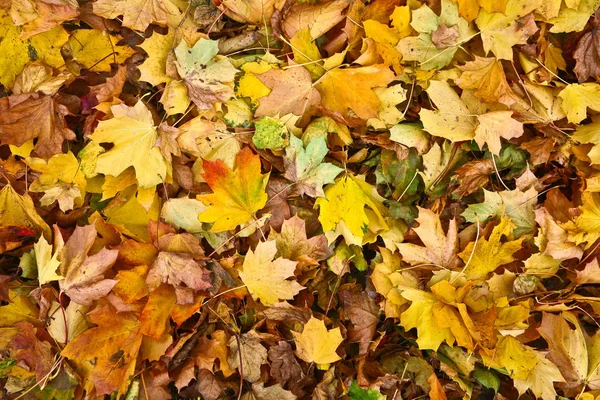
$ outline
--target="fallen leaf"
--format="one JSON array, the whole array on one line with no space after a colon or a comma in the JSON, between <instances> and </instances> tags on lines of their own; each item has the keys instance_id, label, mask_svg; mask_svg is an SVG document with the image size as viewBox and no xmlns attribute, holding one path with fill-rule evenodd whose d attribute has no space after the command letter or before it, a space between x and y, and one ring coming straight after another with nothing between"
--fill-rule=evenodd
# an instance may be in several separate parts
<instances>
[{"instance_id":1,"label":"fallen leaf","mask_svg":"<svg viewBox=\"0 0 600 400\"><path fill-rule=\"evenodd\" d=\"M296 262L281 258L273 259L277 251L276 241L272 241L260 242L257 246L255 251L249 250L245 257L242 268L239 272L240 277L255 300L259 301L268 306L276 303L281 299L291 300L304 288L295 281L289 281L288 278L294 276L294 272L296 267Z\"/></svg>"},{"instance_id":2,"label":"fallen leaf","mask_svg":"<svg viewBox=\"0 0 600 400\"><path fill-rule=\"evenodd\" d=\"M230 338L228 343L230 350L228 361L229 365L233 368L238 368L241 372L243 368L243 379L253 383L259 380L260 376L260 367L267 362L267 349L260 343L260 339L255 332L251 332L239 335L239 337L233 336Z\"/></svg>"},{"instance_id":3,"label":"fallen leaf","mask_svg":"<svg viewBox=\"0 0 600 400\"><path fill-rule=\"evenodd\" d=\"M204 161L203 166L205 171L203 176L214 193L197 196L197 199L210 207L198 217L201 222L214 222L211 232L219 232L233 229L239 225L247 223L254 217L255 213L265 206L267 199L265 190L270 174L260 174L260 159L248 148L244 148L236 157L237 168L232 171L221 161Z\"/></svg>"},{"instance_id":4,"label":"fallen leaf","mask_svg":"<svg viewBox=\"0 0 600 400\"><path fill-rule=\"evenodd\" d=\"M296 345L296 353L298 357L307 362L312 362L316 363L318 368L326 370L325 366L341 359L341 358L336 352L337 347L344 341L339 328L328 330L323 321L317 319L313 316L304 326L302 333L292 331Z\"/></svg>"},{"instance_id":5,"label":"fallen leaf","mask_svg":"<svg viewBox=\"0 0 600 400\"><path fill-rule=\"evenodd\" d=\"M142 336L139 332L140 323L137 317L132 313L120 313L119 318L114 318L115 310L110 306L105 306L89 314L90 321L98 325L78 336L73 340L62 350L61 355L73 361L81 369L86 372L85 376L93 382L97 395L109 394L116 390L123 395L127 390L129 379L135 370L137 356L142 342Z\"/></svg>"}]
</instances>

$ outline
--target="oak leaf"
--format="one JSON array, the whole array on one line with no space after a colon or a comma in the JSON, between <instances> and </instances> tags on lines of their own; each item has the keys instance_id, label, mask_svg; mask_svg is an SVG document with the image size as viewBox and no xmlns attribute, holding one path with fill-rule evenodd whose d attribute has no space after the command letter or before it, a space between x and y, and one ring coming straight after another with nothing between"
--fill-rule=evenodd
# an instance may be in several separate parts
<instances>
[{"instance_id":1,"label":"oak leaf","mask_svg":"<svg viewBox=\"0 0 600 400\"><path fill-rule=\"evenodd\" d=\"M270 174L261 174L260 158L254 155L249 148L245 148L236 155L236 169L232 171L221 160L211 161L204 161L203 166L205 171L202 175L213 191L212 194L198 195L197 199L210 207L198 216L200 222L209 222L214 223L211 232L218 232L230 230L248 222L254 217L256 212L263 208L267 201L266 187Z\"/></svg>"}]
</instances>

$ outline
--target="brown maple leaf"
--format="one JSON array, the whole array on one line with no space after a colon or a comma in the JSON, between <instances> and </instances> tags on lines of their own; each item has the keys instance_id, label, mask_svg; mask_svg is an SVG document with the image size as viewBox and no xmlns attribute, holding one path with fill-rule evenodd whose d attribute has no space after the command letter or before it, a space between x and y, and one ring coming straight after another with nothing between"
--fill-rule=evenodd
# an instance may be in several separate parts
<instances>
[{"instance_id":1,"label":"brown maple leaf","mask_svg":"<svg viewBox=\"0 0 600 400\"><path fill-rule=\"evenodd\" d=\"M64 117L70 113L64 105L56 103L53 97L25 94L23 95L10 96L0 99L0 142L20 146L30 140L38 138L34 150L42 158L48 159L53 155L62 152L62 144L64 140L72 140L76 139L75 133L68 128Z\"/></svg>"},{"instance_id":2,"label":"brown maple leaf","mask_svg":"<svg viewBox=\"0 0 600 400\"><path fill-rule=\"evenodd\" d=\"M580 83L587 80L591 77L598 79L600 75L600 8L595 14L591 21L592 29L581 37L577 44L576 50L573 54L573 58L577 61L574 70Z\"/></svg>"}]
</instances>

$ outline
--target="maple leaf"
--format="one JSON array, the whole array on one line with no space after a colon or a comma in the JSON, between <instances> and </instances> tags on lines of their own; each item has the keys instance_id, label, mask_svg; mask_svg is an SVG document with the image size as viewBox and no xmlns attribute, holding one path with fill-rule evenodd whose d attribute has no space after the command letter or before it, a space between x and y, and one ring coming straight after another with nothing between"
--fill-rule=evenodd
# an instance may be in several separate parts
<instances>
[{"instance_id":1,"label":"maple leaf","mask_svg":"<svg viewBox=\"0 0 600 400\"><path fill-rule=\"evenodd\" d=\"M322 162L328 151L326 140L323 136L312 138L305 148L301 140L292 135L290 138L290 143L286 149L286 156L284 160L284 164L286 168L285 177L296 184L296 190L301 194L306 194L312 197L323 197L324 193L322 187L327 184L332 183L337 175L344 170L330 163L324 163Z\"/></svg>"},{"instance_id":2,"label":"maple leaf","mask_svg":"<svg viewBox=\"0 0 600 400\"><path fill-rule=\"evenodd\" d=\"M467 265L463 272L467 280L482 280L486 279L488 274L500 266L514 261L513 254L521 249L524 238L503 243L500 241L502 236L511 237L512 231L512 224L508 218L502 218L499 224L495 227L488 239L481 238L476 242L470 242L464 250L458 255Z\"/></svg>"},{"instance_id":3,"label":"maple leaf","mask_svg":"<svg viewBox=\"0 0 600 400\"><path fill-rule=\"evenodd\" d=\"M111 149L98 155L95 164L95 172L108 175L117 176L131 166L135 169L137 179L141 188L151 188L164 181L167 175L168 166L160 150L156 145L158 137L157 129L153 121L152 115L148 108L140 101L132 108L125 105L116 105L111 107L113 118L100 122L94 132L90 137L94 143L110 143L115 144Z\"/></svg>"},{"instance_id":4,"label":"maple leaf","mask_svg":"<svg viewBox=\"0 0 600 400\"><path fill-rule=\"evenodd\" d=\"M430 210L418 207L419 216L416 220L420 225L413 229L419 236L425 247L420 246L410 243L401 243L397 245L404 261L414 264L432 264L440 265L447 268L453 268L457 266L459 262L456 254L458 249L458 243L456 222L453 218L449 223L447 234L444 233L439 216Z\"/></svg>"},{"instance_id":5,"label":"maple leaf","mask_svg":"<svg viewBox=\"0 0 600 400\"><path fill-rule=\"evenodd\" d=\"M523 0L508 0L506 4L506 9L502 12L489 12L484 9L481 10L475 21L480 31L485 53L492 52L499 59L511 60L513 58L512 47L518 44L525 44L530 36L537 32L538 28L534 21L533 16L527 15L541 6L542 0L527 1Z\"/></svg>"},{"instance_id":6,"label":"maple leaf","mask_svg":"<svg viewBox=\"0 0 600 400\"><path fill-rule=\"evenodd\" d=\"M13 336L7 347L14 350L14 356L18 361L22 362L31 369L35 370L36 379L41 380L51 371L53 362L52 352L50 343L38 339L36 335L37 330L35 326L22 320L14 325L19 331L18 335Z\"/></svg>"},{"instance_id":7,"label":"maple leaf","mask_svg":"<svg viewBox=\"0 0 600 400\"><path fill-rule=\"evenodd\" d=\"M562 99L562 108L565 112L570 123L578 124L587 117L587 107L596 111L600 111L600 86L596 83L584 83L582 84L571 84L565 87L557 96Z\"/></svg>"},{"instance_id":8,"label":"maple leaf","mask_svg":"<svg viewBox=\"0 0 600 400\"><path fill-rule=\"evenodd\" d=\"M243 370L243 378L250 382L255 382L259 380L260 376L260 367L267 362L267 350L260 342L260 338L254 330L250 332L239 335L239 339L234 336L230 337L228 345L230 350L228 360L229 365L233 368L238 368L240 371Z\"/></svg>"},{"instance_id":9,"label":"maple leaf","mask_svg":"<svg viewBox=\"0 0 600 400\"><path fill-rule=\"evenodd\" d=\"M212 287L209 276L209 271L205 269L194 259L192 255L181 252L172 252L164 251L159 253L157 258L150 269L146 278L149 289L154 289L160 286L161 283L168 283L174 287L177 295L177 304L188 304L193 302L193 292L195 291L208 289Z\"/></svg>"},{"instance_id":10,"label":"maple leaf","mask_svg":"<svg viewBox=\"0 0 600 400\"><path fill-rule=\"evenodd\" d=\"M587 155L591 161L592 164L600 164L600 145L598 144L600 139L600 120L597 118L593 118L591 123L582 126L578 126L574 134L572 135L573 139L580 143L585 144L591 144L592 146Z\"/></svg>"},{"instance_id":11,"label":"maple leaf","mask_svg":"<svg viewBox=\"0 0 600 400\"><path fill-rule=\"evenodd\" d=\"M593 28L579 39L577 46L573 54L576 64L573 70L577 75L579 82L585 82L588 78L600 76L600 38L598 32L600 21L598 11L597 9L595 14L591 21Z\"/></svg>"},{"instance_id":12,"label":"maple leaf","mask_svg":"<svg viewBox=\"0 0 600 400\"><path fill-rule=\"evenodd\" d=\"M169 319L172 310L175 305L177 299L175 294L175 290L167 285L161 285L151 292L147 302L142 311L140 318L140 333L152 337L156 340L160 340L163 335L167 332Z\"/></svg>"},{"instance_id":13,"label":"maple leaf","mask_svg":"<svg viewBox=\"0 0 600 400\"><path fill-rule=\"evenodd\" d=\"M516 239L526 234L533 233L535 229L535 215L533 208L536 203L537 192L533 186L525 191L517 189L509 191L493 192L483 189L485 201L483 203L471 204L462 214L468 222L474 223L475 221L483 222L493 217L502 217L506 215L512 222L515 227L513 234Z\"/></svg>"},{"instance_id":14,"label":"maple leaf","mask_svg":"<svg viewBox=\"0 0 600 400\"><path fill-rule=\"evenodd\" d=\"M312 363L316 363L318 368L322 369L326 369L328 364L332 363L342 358L336 353L336 349L344 341L339 328L328 330L323 321L311 316L310 320L304 324L304 327L301 333L292 331L296 345L296 353L298 357L307 362Z\"/></svg>"},{"instance_id":15,"label":"maple leaf","mask_svg":"<svg viewBox=\"0 0 600 400\"><path fill-rule=\"evenodd\" d=\"M386 87L394 78L394 74L388 67L381 65L372 65L372 66L357 68L339 68L331 70L321 78L316 87L320 91L323 106L333 111L347 115L350 109L360 118L365 119L377 117L378 113L379 101L372 89L378 87Z\"/></svg>"},{"instance_id":16,"label":"maple leaf","mask_svg":"<svg viewBox=\"0 0 600 400\"><path fill-rule=\"evenodd\" d=\"M134 313L121 313L115 319L115 309L109 305L98 309L87 315L91 322L98 326L84 332L71 341L62 351L61 355L73 361L81 371L85 371L86 378L93 382L97 396L109 394L116 390L121 395L125 394L129 385L129 379L135 370L137 357L142 343L142 336L140 332L140 321Z\"/></svg>"},{"instance_id":17,"label":"maple leaf","mask_svg":"<svg viewBox=\"0 0 600 400\"><path fill-rule=\"evenodd\" d=\"M63 0L58 2L54 0L42 0L38 1L26 0L17 0L11 4L11 16L15 25L23 25L23 31L20 38L26 39L39 33L48 31L65 21L73 19L78 16L79 12L78 8L79 6L77 2L73 0Z\"/></svg>"},{"instance_id":18,"label":"maple leaf","mask_svg":"<svg viewBox=\"0 0 600 400\"><path fill-rule=\"evenodd\" d=\"M384 231L389 228L383 217L387 210L381 203L381 199L372 186L357 177L349 175L340 179L334 184L328 185L324 192L325 196L317 199L314 205L320 208L319 219L325 231L335 231L336 235L342 234L348 244L354 244L361 245L371 226L371 222L377 221Z\"/></svg>"},{"instance_id":19,"label":"maple leaf","mask_svg":"<svg viewBox=\"0 0 600 400\"><path fill-rule=\"evenodd\" d=\"M453 59L461 43L470 39L474 33L467 21L459 16L458 7L454 2L443 0L441 4L441 13L439 17L425 4L413 12L410 25L420 34L416 36L410 36L403 39L398 43L397 47L403 57L403 61L418 61L422 70L439 69L449 64ZM441 43L442 38L447 43Z\"/></svg>"},{"instance_id":20,"label":"maple leaf","mask_svg":"<svg viewBox=\"0 0 600 400\"><path fill-rule=\"evenodd\" d=\"M183 39L174 51L177 62L177 70L187 86L190 99L202 110L211 108L215 102L224 102L233 97L233 90L232 83L238 70L234 68L226 57L218 56L218 46L216 41L208 40L201 38L191 49Z\"/></svg>"},{"instance_id":21,"label":"maple leaf","mask_svg":"<svg viewBox=\"0 0 600 400\"><path fill-rule=\"evenodd\" d=\"M548 343L551 350L547 356L549 360L555 363L568 383L573 383L578 384L587 380L588 374L588 359L586 339L577 319L575 315L569 312L564 312L559 315L555 315L548 313L543 313L542 323L538 330L542 336Z\"/></svg>"},{"instance_id":22,"label":"maple leaf","mask_svg":"<svg viewBox=\"0 0 600 400\"><path fill-rule=\"evenodd\" d=\"M95 225L88 225L84 227L77 227L65 245L61 257L61 266L58 273L65 278L60 280L60 288L75 302L82 305L91 305L92 301L107 295L116 283L115 279L104 279L104 274L116 261L119 250L111 250L103 248L92 256L87 255L96 239L97 231Z\"/></svg>"},{"instance_id":23,"label":"maple leaf","mask_svg":"<svg viewBox=\"0 0 600 400\"><path fill-rule=\"evenodd\" d=\"M59 280L64 277L55 273L60 265L58 258L60 253L61 247L55 250L54 255L52 253L52 246L47 242L43 236L42 236L34 246L36 260L38 272L38 280L40 285L50 282ZM59 230L55 230L55 236L60 234Z\"/></svg>"},{"instance_id":24,"label":"maple leaf","mask_svg":"<svg viewBox=\"0 0 600 400\"><path fill-rule=\"evenodd\" d=\"M41 33L27 39L20 37L24 29L16 25L7 11L3 8L0 12L0 49L5 56L0 62L0 83L8 87L12 86L15 82L15 78L23 69L27 63L36 59L42 59L47 66L58 68L64 65L64 60L61 54L61 49L68 41L69 35L65 29L61 26L57 26L47 32Z\"/></svg>"},{"instance_id":25,"label":"maple leaf","mask_svg":"<svg viewBox=\"0 0 600 400\"><path fill-rule=\"evenodd\" d=\"M93 12L97 15L110 19L123 16L123 25L138 31L145 31L148 26L153 23L161 25L166 25L170 18L182 14L175 1L169 0L137 0L133 1L115 0L99 0L93 4Z\"/></svg>"},{"instance_id":26,"label":"maple leaf","mask_svg":"<svg viewBox=\"0 0 600 400\"><path fill-rule=\"evenodd\" d=\"M173 31L169 30L166 35L161 35L155 32L151 37L147 39L139 46L149 55L138 68L141 72L140 81L148 82L154 85L158 85L162 83L170 83L174 78L167 73L167 67L168 59L175 36Z\"/></svg>"},{"instance_id":27,"label":"maple leaf","mask_svg":"<svg viewBox=\"0 0 600 400\"><path fill-rule=\"evenodd\" d=\"M490 58L475 56L475 60L466 63L458 68L463 72L456 83L463 89L471 89L475 90L474 95L479 98L488 103L499 102L509 106L515 102L515 96L508 83L501 62L494 58Z\"/></svg>"},{"instance_id":28,"label":"maple leaf","mask_svg":"<svg viewBox=\"0 0 600 400\"><path fill-rule=\"evenodd\" d=\"M239 273L240 277L255 300L259 301L268 306L276 303L281 299L292 300L303 288L298 282L286 280L290 277L294 276L294 272L296 267L296 262L281 258L273 259L277 251L277 246L275 241L260 242L257 246L255 251L249 250L244 259L243 266Z\"/></svg>"},{"instance_id":29,"label":"maple leaf","mask_svg":"<svg viewBox=\"0 0 600 400\"><path fill-rule=\"evenodd\" d=\"M521 344L518 340L511 336L504 336L498 343L495 350L493 358L486 354L482 354L484 362L488 365L502 365L508 372L509 376L514 379L515 385L520 394L524 393L530 388L535 395L541 397L545 400L550 400L556 398L556 392L553 386L552 382L565 382L557 367L549 360L542 355L526 345Z\"/></svg>"},{"instance_id":30,"label":"maple leaf","mask_svg":"<svg viewBox=\"0 0 600 400\"><path fill-rule=\"evenodd\" d=\"M45 238L50 239L52 235L50 227L46 223L39 215L36 210L32 199L28 195L22 196L18 194L10 184L6 184L0 192L0 226L20 226L29 228L38 232L42 232Z\"/></svg>"},{"instance_id":31,"label":"maple leaf","mask_svg":"<svg viewBox=\"0 0 600 400\"><path fill-rule=\"evenodd\" d=\"M575 226L576 232L570 234L570 238L577 244L587 242L586 248L589 248L600 236L600 194L585 192L582 195L582 204L579 209L580 213L575 222Z\"/></svg>"},{"instance_id":32,"label":"maple leaf","mask_svg":"<svg viewBox=\"0 0 600 400\"><path fill-rule=\"evenodd\" d=\"M421 110L421 117L425 130L434 135L443 137L453 141L458 141L474 139L481 148L487 143L489 150L499 156L501 146L500 136L508 140L523 135L523 124L511 118L513 111L495 111L484 113L476 109L476 105L465 103L465 92L463 92L463 99L459 98L458 94L451 88L447 82L433 81L427 91L428 95L438 108L435 112L427 109Z\"/></svg>"},{"instance_id":33,"label":"maple leaf","mask_svg":"<svg viewBox=\"0 0 600 400\"><path fill-rule=\"evenodd\" d=\"M348 1L344 0L335 0L318 4L302 3L295 4L284 18L282 26L284 33L290 38L295 36L296 32L308 27L312 38L316 39L328 31L344 19L343 11L348 7Z\"/></svg>"},{"instance_id":34,"label":"maple leaf","mask_svg":"<svg viewBox=\"0 0 600 400\"><path fill-rule=\"evenodd\" d=\"M30 185L30 190L34 192L46 192L40 201L41 205L49 205L57 201L61 210L65 212L74 208L76 199L79 206L82 202L87 182L84 175L80 170L79 162L72 152L64 154L57 154L50 158L47 163L44 160L32 158L26 160L27 164L33 169L43 173Z\"/></svg>"},{"instance_id":35,"label":"maple leaf","mask_svg":"<svg viewBox=\"0 0 600 400\"><path fill-rule=\"evenodd\" d=\"M277 69L272 69L264 73L256 75L259 80L272 91L268 95L259 99L259 106L256 110L255 117L268 116L273 117L277 115L295 114L300 116L313 114L315 107L321 102L321 95L312 85L309 72L302 66L285 70Z\"/></svg>"},{"instance_id":36,"label":"maple leaf","mask_svg":"<svg viewBox=\"0 0 600 400\"><path fill-rule=\"evenodd\" d=\"M275 240L277 251L277 255L286 259L294 261L306 260L306 258L313 261L321 261L327 259L332 253L328 245L326 237L323 235L314 236L309 239L307 238L305 221L297 216L293 217L283 222L279 233L271 231L269 238Z\"/></svg>"},{"instance_id":37,"label":"maple leaf","mask_svg":"<svg viewBox=\"0 0 600 400\"><path fill-rule=\"evenodd\" d=\"M219 232L233 229L239 225L247 223L254 217L255 213L264 207L267 201L267 195L265 190L270 174L260 174L260 162L259 157L255 156L248 147L241 150L236 157L237 168L233 171L220 160L210 161L205 160L203 164L204 171L202 175L214 193L200 195L196 198L210 207L198 217L201 222L214 222L211 232Z\"/></svg>"},{"instance_id":38,"label":"maple leaf","mask_svg":"<svg viewBox=\"0 0 600 400\"><path fill-rule=\"evenodd\" d=\"M33 139L37 139L34 149L39 156L48 159L53 155L61 152L63 140L75 140L75 133L69 129L64 118L69 113L64 105L58 104L51 96L22 95L20 96L10 96L0 99L0 138L3 142L19 146Z\"/></svg>"},{"instance_id":39,"label":"maple leaf","mask_svg":"<svg viewBox=\"0 0 600 400\"><path fill-rule=\"evenodd\" d=\"M111 62L123 63L129 57L134 54L134 50L127 46L116 45L121 39L117 36L111 35L97 30L81 29L73 32L69 39L68 46L72 59L86 68L93 68L97 71L105 71L107 72L111 70Z\"/></svg>"},{"instance_id":40,"label":"maple leaf","mask_svg":"<svg viewBox=\"0 0 600 400\"><path fill-rule=\"evenodd\" d=\"M60 343L66 344L88 329L88 325L85 316L88 310L87 306L82 305L72 302L66 307L63 313L58 302L53 302L52 306L48 312L48 314L51 318L48 324L48 332L54 339Z\"/></svg>"}]
</instances>

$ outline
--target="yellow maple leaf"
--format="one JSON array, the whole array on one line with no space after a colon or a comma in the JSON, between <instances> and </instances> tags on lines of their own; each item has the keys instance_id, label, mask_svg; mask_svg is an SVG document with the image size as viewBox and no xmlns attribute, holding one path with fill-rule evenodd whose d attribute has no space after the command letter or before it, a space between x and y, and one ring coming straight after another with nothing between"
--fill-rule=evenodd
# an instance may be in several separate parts
<instances>
[{"instance_id":1,"label":"yellow maple leaf","mask_svg":"<svg viewBox=\"0 0 600 400\"><path fill-rule=\"evenodd\" d=\"M28 195L20 196L9 183L0 191L0 226L21 226L30 228L43 233L44 237L50 239L52 234L50 228L37 212L32 199Z\"/></svg>"},{"instance_id":2,"label":"yellow maple leaf","mask_svg":"<svg viewBox=\"0 0 600 400\"><path fill-rule=\"evenodd\" d=\"M108 34L99 30L81 29L72 32L68 45L72 58L76 61L88 69L92 68L96 72L109 72L111 69L111 63L116 63L120 64L136 52L128 46L117 45L120 39L118 36ZM70 71L74 73L79 71Z\"/></svg>"},{"instance_id":3,"label":"yellow maple leaf","mask_svg":"<svg viewBox=\"0 0 600 400\"><path fill-rule=\"evenodd\" d=\"M367 235L375 222L385 230L389 229L384 217L386 210L380 197L373 186L354 176L348 175L340 179L334 184L328 185L324 191L325 197L318 198L314 205L320 208L319 219L325 231L336 231L344 236L348 244L362 245L363 238Z\"/></svg>"},{"instance_id":4,"label":"yellow maple leaf","mask_svg":"<svg viewBox=\"0 0 600 400\"><path fill-rule=\"evenodd\" d=\"M157 128L154 124L150 110L140 100L133 108L122 104L110 107L114 118L100 122L94 132L90 137L93 142L100 143L111 143L115 146L98 156L96 161L95 172L109 175L117 176L132 165L135 170L137 179L141 188L151 188L164 181L167 175L168 166L159 148L155 145L158 138Z\"/></svg>"},{"instance_id":5,"label":"yellow maple leaf","mask_svg":"<svg viewBox=\"0 0 600 400\"><path fill-rule=\"evenodd\" d=\"M541 353L534 350L530 347L522 344L512 336L508 335L503 337L499 340L495 349L486 353L480 353L483 359L485 364L495 368L502 368L506 369L510 377L514 379L514 384L520 395L530 389L537 397L541 397L545 400L552 400L556 398L556 392L552 382L564 382L564 379L556 366Z\"/></svg>"},{"instance_id":6,"label":"yellow maple leaf","mask_svg":"<svg viewBox=\"0 0 600 400\"><path fill-rule=\"evenodd\" d=\"M463 89L471 89L475 90L475 96L489 103L500 102L509 106L515 102L515 96L507 82L503 67L500 61L492 57L488 58L484 57L475 56L475 60L458 67L463 72L456 83Z\"/></svg>"},{"instance_id":7,"label":"yellow maple leaf","mask_svg":"<svg viewBox=\"0 0 600 400\"><path fill-rule=\"evenodd\" d=\"M26 39L21 39L22 28L15 25L15 24L6 10L0 10L0 52L4 55L0 60L0 82L8 88L11 88L15 81L15 77L22 71L24 66L29 62L38 58L51 67L58 68L65 64L60 52L62 46L66 44L69 38L69 35L62 26L58 26L47 32L41 33Z\"/></svg>"},{"instance_id":8,"label":"yellow maple leaf","mask_svg":"<svg viewBox=\"0 0 600 400\"><path fill-rule=\"evenodd\" d=\"M326 369L330 363L340 360L341 358L336 352L337 347L344 341L339 328L327 330L324 322L312 316L310 320L305 324L302 333L292 331L296 344L296 355L301 359L309 363L316 362L318 369Z\"/></svg>"},{"instance_id":9,"label":"yellow maple leaf","mask_svg":"<svg viewBox=\"0 0 600 400\"><path fill-rule=\"evenodd\" d=\"M38 280L40 285L54 281L64 278L56 272L60 264L58 257L62 248L61 243L63 238L60 238L59 245L55 250L53 256L52 252L53 246L48 243L43 236L34 244L35 256L38 272ZM60 232L55 231L55 237L60 237Z\"/></svg>"},{"instance_id":10,"label":"yellow maple leaf","mask_svg":"<svg viewBox=\"0 0 600 400\"><path fill-rule=\"evenodd\" d=\"M475 21L480 31L484 49L486 53L491 51L499 59L511 60L513 57L512 47L519 44L526 44L528 37L532 35L539 29L536 24L532 16L526 17L527 15L541 6L543 2L542 0L508 0L506 4L506 9L502 12L489 12L484 9L480 11Z\"/></svg>"},{"instance_id":11,"label":"yellow maple leaf","mask_svg":"<svg viewBox=\"0 0 600 400\"><path fill-rule=\"evenodd\" d=\"M218 232L230 230L253 219L256 212L263 208L267 201L268 197L265 191L270 174L261 174L261 166L259 157L253 154L247 146L236 155L236 169L232 170L221 160L212 161L204 160L203 167L205 171L202 175L213 191L212 194L198 195L197 199L210 207L198 217L201 222L209 222L214 223L211 232Z\"/></svg>"},{"instance_id":12,"label":"yellow maple leaf","mask_svg":"<svg viewBox=\"0 0 600 400\"><path fill-rule=\"evenodd\" d=\"M89 314L91 322L96 324L97 326L82 333L73 340L62 350L61 355L73 361L80 371L84 371L87 379L94 383L96 395L110 394L117 389L119 396L124 395L129 385L129 379L135 370L136 362L143 336L140 332L140 322L137 316L131 312L124 312L119 314L119 318L115 318L116 310L111 306L104 306Z\"/></svg>"},{"instance_id":13,"label":"yellow maple leaf","mask_svg":"<svg viewBox=\"0 0 600 400\"><path fill-rule=\"evenodd\" d=\"M276 244L275 240L265 242L260 242L256 247L255 251L249 250L245 257L242 269L239 273L240 277L255 300L260 301L267 306L274 304L280 300L292 300L297 293L305 288L296 282L287 279L293 277L297 262L288 260L280 257L275 260L273 258L277 252Z\"/></svg>"},{"instance_id":14,"label":"yellow maple leaf","mask_svg":"<svg viewBox=\"0 0 600 400\"><path fill-rule=\"evenodd\" d=\"M378 116L379 101L372 89L378 87L386 87L394 78L394 74L387 66L379 65L372 65L372 66L356 68L339 68L329 71L324 75L316 86L321 94L323 106L333 111L339 112L344 115L348 115L349 110L352 110L358 117L363 119L374 118Z\"/></svg>"},{"instance_id":15,"label":"yellow maple leaf","mask_svg":"<svg viewBox=\"0 0 600 400\"><path fill-rule=\"evenodd\" d=\"M76 157L70 152L63 154L57 154L51 157L47 164L43 159L37 158L27 158L26 163L34 170L42 173L32 184L29 189L33 192L43 192L47 193L41 199L41 205L51 205L56 199L62 211L67 211L73 209L75 200L78 200L76 205L80 206L85 195L87 182Z\"/></svg>"},{"instance_id":16,"label":"yellow maple leaf","mask_svg":"<svg viewBox=\"0 0 600 400\"><path fill-rule=\"evenodd\" d=\"M571 84L565 87L557 96L562 99L562 108L566 114L569 122L577 124L587 117L587 108L597 111L600 111L600 84L590 82L589 83L575 84Z\"/></svg>"},{"instance_id":17,"label":"yellow maple leaf","mask_svg":"<svg viewBox=\"0 0 600 400\"><path fill-rule=\"evenodd\" d=\"M504 243L500 241L503 236L511 237L513 229L511 221L507 218L502 218L499 225L495 227L488 239L481 238L476 242L470 242L464 250L459 255L461 259L467 263L466 267L463 272L466 278L470 280L482 280L486 278L488 274L500 266L514 261L513 254L521 249L524 236L517 240L511 241Z\"/></svg>"},{"instance_id":18,"label":"yellow maple leaf","mask_svg":"<svg viewBox=\"0 0 600 400\"><path fill-rule=\"evenodd\" d=\"M140 46L148 54L148 58L137 68L141 71L140 81L148 82L155 86L165 83L170 83L173 79L167 72L167 60L175 39L175 35L173 31L169 30L166 35L161 35L155 32L151 37L146 39Z\"/></svg>"},{"instance_id":19,"label":"yellow maple leaf","mask_svg":"<svg viewBox=\"0 0 600 400\"><path fill-rule=\"evenodd\" d=\"M477 92L463 91L462 99L446 81L431 81L427 93L438 109L434 111L423 109L420 113L424 129L433 135L443 137L452 141L475 140L480 147L487 145L489 150L498 156L501 148L501 138L509 139L521 136L523 132L523 124L511 118L513 111L496 111L486 112L487 108L478 101L474 96Z\"/></svg>"},{"instance_id":20,"label":"yellow maple leaf","mask_svg":"<svg viewBox=\"0 0 600 400\"><path fill-rule=\"evenodd\" d=\"M593 245L600 237L600 194L598 193L582 192L582 205L579 207L580 213L575 222L575 229L570 229L570 239L579 244L586 242L586 249Z\"/></svg>"},{"instance_id":21,"label":"yellow maple leaf","mask_svg":"<svg viewBox=\"0 0 600 400\"><path fill-rule=\"evenodd\" d=\"M462 101L454 89L446 81L432 81L426 92L438 109L437 111L422 109L420 115L425 130L433 135L443 137L452 141L456 141L471 140L474 136L474 129L476 125L476 120L472 113Z\"/></svg>"},{"instance_id":22,"label":"yellow maple leaf","mask_svg":"<svg viewBox=\"0 0 600 400\"><path fill-rule=\"evenodd\" d=\"M417 340L420 349L431 349L435 351L444 341L450 344L454 343L455 337L449 327L443 327L439 326L434 315L434 307L440 303L435 295L431 293L416 289L408 289L402 291L402 297L412 302L410 306L401 316L401 324L406 330L416 328L418 333Z\"/></svg>"}]
</instances>

